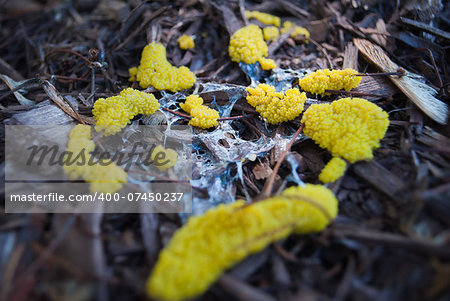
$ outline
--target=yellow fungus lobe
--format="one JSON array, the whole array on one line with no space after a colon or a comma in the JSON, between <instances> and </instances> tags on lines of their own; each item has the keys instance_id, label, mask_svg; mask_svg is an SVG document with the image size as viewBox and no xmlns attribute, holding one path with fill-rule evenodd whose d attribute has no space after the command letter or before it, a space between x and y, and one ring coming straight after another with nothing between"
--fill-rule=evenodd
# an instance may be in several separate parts
<instances>
[{"instance_id":1,"label":"yellow fungus lobe","mask_svg":"<svg viewBox=\"0 0 450 301\"><path fill-rule=\"evenodd\" d=\"M271 26L263 28L263 32L264 40L267 41L272 41L277 39L278 38L280 34L278 28L274 26Z\"/></svg>"},{"instance_id":2,"label":"yellow fungus lobe","mask_svg":"<svg viewBox=\"0 0 450 301\"><path fill-rule=\"evenodd\" d=\"M133 68L129 68L129 76L130 74L129 80L130 82L134 82L136 79L136 77L138 69L137 67L131 67Z\"/></svg>"},{"instance_id":3,"label":"yellow fungus lobe","mask_svg":"<svg viewBox=\"0 0 450 301\"><path fill-rule=\"evenodd\" d=\"M191 49L195 47L195 45L194 41L192 37L187 35L181 35L177 40L178 43L180 48L184 50Z\"/></svg>"},{"instance_id":4,"label":"yellow fungus lobe","mask_svg":"<svg viewBox=\"0 0 450 301\"><path fill-rule=\"evenodd\" d=\"M253 18L264 24L269 25L273 25L277 27L281 26L280 25L280 18L276 16L266 13L258 11L250 11L246 10L245 12L247 19L249 19Z\"/></svg>"},{"instance_id":5,"label":"yellow fungus lobe","mask_svg":"<svg viewBox=\"0 0 450 301\"><path fill-rule=\"evenodd\" d=\"M294 23L290 21L285 21L280 31L283 34L290 30L293 26L294 28L295 29L291 32L290 37L295 38L299 38L297 37L301 35L305 36L305 43L307 43L310 36L310 34L308 30L306 28L298 26Z\"/></svg>"},{"instance_id":6,"label":"yellow fungus lobe","mask_svg":"<svg viewBox=\"0 0 450 301\"><path fill-rule=\"evenodd\" d=\"M307 75L299 80L299 86L305 91L315 94L326 95L330 95L324 91L328 89L333 90L339 90L344 89L347 91L357 87L361 81L362 77L354 75L359 73L356 70L349 68L342 70L328 70L330 69L319 70Z\"/></svg>"},{"instance_id":7,"label":"yellow fungus lobe","mask_svg":"<svg viewBox=\"0 0 450 301\"><path fill-rule=\"evenodd\" d=\"M326 165L319 175L319 180L324 183L330 183L335 181L343 176L345 172L346 168L347 165L345 161L340 158L336 157L333 157Z\"/></svg>"},{"instance_id":8,"label":"yellow fungus lobe","mask_svg":"<svg viewBox=\"0 0 450 301\"><path fill-rule=\"evenodd\" d=\"M187 89L193 86L196 81L196 76L187 67L183 66L178 68L171 65L167 60L165 47L162 44L153 42L145 47L143 50L141 60L137 72L136 78L142 88L148 88L150 85L159 90L169 90L174 92Z\"/></svg>"},{"instance_id":9,"label":"yellow fungus lobe","mask_svg":"<svg viewBox=\"0 0 450 301\"><path fill-rule=\"evenodd\" d=\"M276 68L276 64L274 60L265 58L261 58L259 61L260 64L262 69L265 70L271 70L275 68Z\"/></svg>"},{"instance_id":10,"label":"yellow fungus lobe","mask_svg":"<svg viewBox=\"0 0 450 301\"><path fill-rule=\"evenodd\" d=\"M265 84L260 84L255 88L247 87L248 94L246 98L249 104L252 105L261 116L266 119L269 123L276 124L283 122L292 120L299 116L303 110L306 99L306 96L304 92L300 93L299 89L288 89L284 94L280 92L275 92L275 87Z\"/></svg>"},{"instance_id":11,"label":"yellow fungus lobe","mask_svg":"<svg viewBox=\"0 0 450 301\"><path fill-rule=\"evenodd\" d=\"M362 160L369 160L373 158L372 150L379 147L379 142L384 136L389 124L388 114L376 105L364 99L358 98L343 98L328 104L329 103L311 105L304 113L302 119L302 123L304 123L304 133L315 141L319 146L328 150L336 157L340 157L345 159L351 163Z\"/></svg>"},{"instance_id":12,"label":"yellow fungus lobe","mask_svg":"<svg viewBox=\"0 0 450 301\"><path fill-rule=\"evenodd\" d=\"M230 37L229 53L231 60L235 62L243 62L247 64L253 64L260 61L261 66L267 68L273 69L276 65L274 61L270 62L262 60L268 55L268 48L264 40L262 30L257 26L253 24L240 28ZM262 69L265 70L271 70L269 69Z\"/></svg>"},{"instance_id":13,"label":"yellow fungus lobe","mask_svg":"<svg viewBox=\"0 0 450 301\"><path fill-rule=\"evenodd\" d=\"M285 190L281 195L248 205L244 200L229 204L222 204L200 216L191 217L184 226L175 233L170 242L162 251L150 277L147 282L147 291L150 297L160 300L175 301L191 299L205 292L211 284L215 282L223 272L246 257L267 247L270 243L286 237L292 233L302 234L322 231L336 215L338 208L338 201L330 190L320 185L307 184L303 187L291 187Z\"/></svg>"},{"instance_id":14,"label":"yellow fungus lobe","mask_svg":"<svg viewBox=\"0 0 450 301\"><path fill-rule=\"evenodd\" d=\"M117 133L129 123L136 115L140 114L151 115L159 108L159 103L153 94L135 90L131 88L126 88L118 95L107 98L99 98L94 104L92 112L96 121L96 130L99 132L103 130L105 135L111 135Z\"/></svg>"},{"instance_id":15,"label":"yellow fungus lobe","mask_svg":"<svg viewBox=\"0 0 450 301\"><path fill-rule=\"evenodd\" d=\"M63 169L72 181L81 178L90 184L90 191L92 192L113 193L121 189L123 184L127 182L127 173L113 162L106 164L100 164L97 159L93 159L90 153L94 150L95 146L94 142L91 139L91 130L90 126L84 125L76 125L71 131L69 135L69 140L67 146ZM94 163L92 165L88 163Z\"/></svg>"},{"instance_id":16,"label":"yellow fungus lobe","mask_svg":"<svg viewBox=\"0 0 450 301\"><path fill-rule=\"evenodd\" d=\"M158 169L163 172L172 167L176 164L178 156L176 151L170 148L164 149L164 147L160 145L159 145L154 148L154 149L151 155L151 158L153 162Z\"/></svg>"},{"instance_id":17,"label":"yellow fungus lobe","mask_svg":"<svg viewBox=\"0 0 450 301\"><path fill-rule=\"evenodd\" d=\"M206 129L217 126L218 124L219 112L204 105L203 104L203 99L197 95L191 95L186 98L185 104L180 103L180 107L185 111L190 114L193 118L189 121L189 125L195 126Z\"/></svg>"}]
</instances>

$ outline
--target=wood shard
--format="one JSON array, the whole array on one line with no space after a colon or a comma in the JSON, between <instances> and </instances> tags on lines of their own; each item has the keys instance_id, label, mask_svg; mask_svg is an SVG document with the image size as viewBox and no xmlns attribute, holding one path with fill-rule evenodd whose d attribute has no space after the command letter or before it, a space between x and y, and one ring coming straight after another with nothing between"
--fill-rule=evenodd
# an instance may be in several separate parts
<instances>
[{"instance_id":1,"label":"wood shard","mask_svg":"<svg viewBox=\"0 0 450 301\"><path fill-rule=\"evenodd\" d=\"M379 164L374 161L368 162L360 162L355 164L351 167L354 172L359 176L368 182L374 187L388 196L393 200L399 203L403 203L402 196L406 195L404 193L405 185L402 180Z\"/></svg>"},{"instance_id":2,"label":"wood shard","mask_svg":"<svg viewBox=\"0 0 450 301\"><path fill-rule=\"evenodd\" d=\"M365 96L364 98L370 101L377 100L381 98L385 98L389 97L398 92L398 90L387 78L378 76L374 77L368 76L364 76L361 81L357 88L356 88L351 91L355 92L359 92L373 94L373 96Z\"/></svg>"},{"instance_id":3,"label":"wood shard","mask_svg":"<svg viewBox=\"0 0 450 301\"><path fill-rule=\"evenodd\" d=\"M354 44L350 42L345 45L343 68L341 69L351 68L355 70L358 70L358 50L354 45Z\"/></svg>"},{"instance_id":4,"label":"wood shard","mask_svg":"<svg viewBox=\"0 0 450 301\"><path fill-rule=\"evenodd\" d=\"M426 114L435 121L441 124L446 124L448 113L448 105L433 96L437 93L433 88L418 80L421 76L408 72L404 76L400 77L389 76L393 83ZM382 48L364 39L354 39L353 41L356 46L363 55L380 69L384 72L396 72L400 67L389 58Z\"/></svg>"}]
</instances>

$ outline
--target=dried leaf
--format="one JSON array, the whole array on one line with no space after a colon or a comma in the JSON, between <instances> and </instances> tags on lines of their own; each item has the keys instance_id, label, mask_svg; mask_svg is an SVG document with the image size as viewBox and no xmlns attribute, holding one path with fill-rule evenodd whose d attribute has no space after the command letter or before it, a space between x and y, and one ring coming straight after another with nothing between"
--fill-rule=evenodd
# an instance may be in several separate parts
<instances>
[{"instance_id":1,"label":"dried leaf","mask_svg":"<svg viewBox=\"0 0 450 301\"><path fill-rule=\"evenodd\" d=\"M9 88L9 89L13 90L15 89L22 84L23 84L23 80L22 82L16 82L6 75L2 74L0 74L0 79L2 79ZM23 96L20 92L16 91L15 93L14 91L14 95L18 101L21 105L34 105L35 103L31 100L28 99Z\"/></svg>"}]
</instances>

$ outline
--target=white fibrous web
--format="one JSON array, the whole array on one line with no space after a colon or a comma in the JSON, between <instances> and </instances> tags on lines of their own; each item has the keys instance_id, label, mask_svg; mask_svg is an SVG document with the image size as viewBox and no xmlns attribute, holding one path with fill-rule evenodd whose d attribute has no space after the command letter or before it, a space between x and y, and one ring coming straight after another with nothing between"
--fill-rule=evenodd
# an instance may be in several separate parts
<instances>
[{"instance_id":1,"label":"white fibrous web","mask_svg":"<svg viewBox=\"0 0 450 301\"><path fill-rule=\"evenodd\" d=\"M181 142L187 152L191 151L192 156L188 159L192 160L192 178L190 182L193 190L192 209L192 215L202 214L207 210L220 204L234 202L236 198L237 185L242 186L242 193L248 203L252 200L245 182L243 167L249 159L254 161L267 156L272 151L276 152L274 157L278 158L284 150L291 139L296 129L290 128L287 135L274 132L268 124L264 124L264 128L269 135L250 140L244 139L242 133L246 127L239 121L225 120L219 122L219 126L206 130L192 127L192 141ZM204 104L218 111L221 118L231 116L237 102L244 99L246 95L246 87L232 84L206 83L197 83L193 91L173 93L164 92L159 100L161 108L158 112L150 116L144 116L139 120L145 124L167 124L165 135L170 136L172 127L178 124L187 124L188 120L163 109L164 108L186 114L180 107L180 102L184 102L188 95L197 94L204 99ZM251 85L255 86L262 82L275 86L277 91L284 91L291 88L296 79L303 77L309 71L305 70L298 71L276 68L271 71L265 71L261 70L259 63L249 65L240 62L241 68L251 80ZM295 157L288 153L285 164L290 165L291 173L286 177L287 181L300 185L305 185L297 172L299 165ZM185 221L190 214L181 214L182 220ZM301 134L297 139L305 139ZM172 174L178 173L175 168ZM238 115L241 110L235 110ZM249 114L243 111L242 115Z\"/></svg>"}]
</instances>

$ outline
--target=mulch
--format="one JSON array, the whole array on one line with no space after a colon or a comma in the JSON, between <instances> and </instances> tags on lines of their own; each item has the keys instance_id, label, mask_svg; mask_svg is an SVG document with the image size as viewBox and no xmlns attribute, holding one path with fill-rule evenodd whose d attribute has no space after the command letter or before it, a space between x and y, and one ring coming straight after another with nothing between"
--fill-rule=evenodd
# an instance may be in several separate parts
<instances>
[{"instance_id":1,"label":"mulch","mask_svg":"<svg viewBox=\"0 0 450 301\"><path fill-rule=\"evenodd\" d=\"M196 74L200 94L208 105L223 106L235 101L230 115L247 117L226 122L226 132L194 131L197 145L198 168L208 168L207 176L194 168L195 183L199 186L194 199L197 213L220 203L236 199L257 198L279 157L300 123L300 118L277 126L267 125L245 101L245 89L259 75L267 79L271 73L257 74L230 61L227 44L232 33L249 22L242 14L245 9L268 12L307 28L312 33L309 43L284 36L269 45L270 56L293 77L306 70L353 67L360 72L375 73L380 71L359 53L352 39L365 39L381 47L399 67L420 75L425 83L437 91L436 98L449 104L450 96L449 44L450 6L439 1L285 1L223 1L219 0L159 1L46 1L21 0L17 1L0 1L0 74L10 79L0 81L0 117L3 124L36 124L61 125L92 121L92 105L97 98L113 96L130 85L138 89L138 84L129 82L128 68L138 65L143 46L155 40L166 45L168 61L177 66L186 65ZM322 233L310 235L293 235L248 258L224 274L199 300L450 300L450 126L433 121L416 106L386 77L365 77L356 91L389 113L390 127L372 161L353 164L342 178L329 186L339 200L339 217ZM146 300L145 282L162 248L187 217L175 214L0 214L0 300ZM299 182L318 183L318 173L332 156L309 139L303 137L295 141L274 182L274 193ZM178 47L176 40L182 34L195 35L195 49L184 51ZM274 144L255 160L241 160L245 155L260 148L263 140ZM322 97L308 95L307 107L314 102L327 102L350 95L338 93ZM208 183L219 177L221 190L208 191ZM169 93L150 89L158 99L172 97ZM180 99L194 92L195 88L175 94L172 99ZM177 123L187 124L187 120L178 116ZM225 152L229 158L216 157Z\"/></svg>"}]
</instances>

